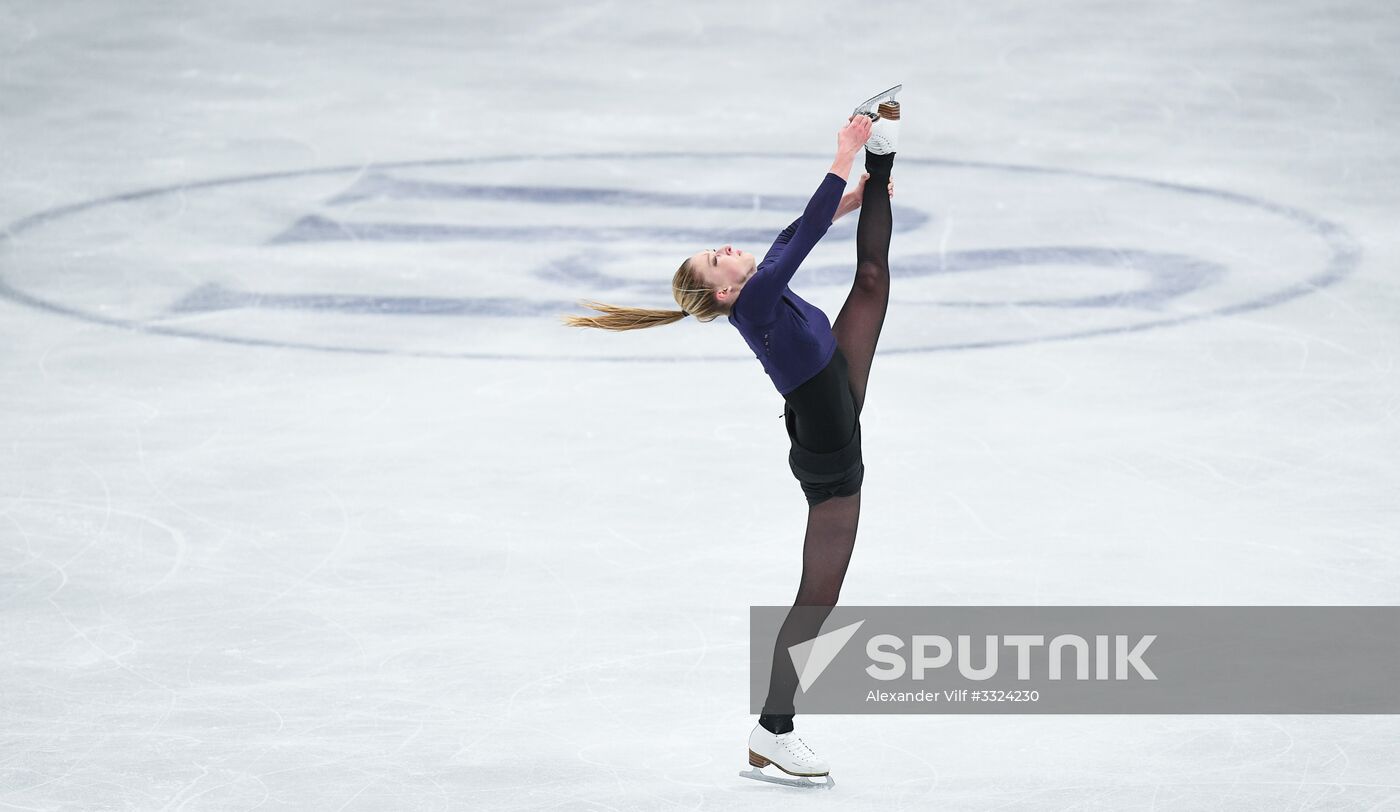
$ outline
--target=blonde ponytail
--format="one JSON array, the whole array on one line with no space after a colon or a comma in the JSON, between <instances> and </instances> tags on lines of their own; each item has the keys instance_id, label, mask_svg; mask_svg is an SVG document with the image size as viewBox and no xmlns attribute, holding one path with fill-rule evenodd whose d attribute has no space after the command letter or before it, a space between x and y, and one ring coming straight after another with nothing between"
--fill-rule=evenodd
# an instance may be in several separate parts
<instances>
[{"instance_id":1,"label":"blonde ponytail","mask_svg":"<svg viewBox=\"0 0 1400 812\"><path fill-rule=\"evenodd\" d=\"M566 315L562 319L566 326L598 328L614 331L636 330L673 323L690 315L705 323L728 313L728 308L715 299L714 290L692 268L688 257L672 277L673 297L681 309L675 310L619 306L586 300L579 303L602 314L594 316Z\"/></svg>"},{"instance_id":2,"label":"blonde ponytail","mask_svg":"<svg viewBox=\"0 0 1400 812\"><path fill-rule=\"evenodd\" d=\"M585 316L569 315L562 318L567 326L599 328L614 331L621 331L641 329L673 323L685 317L685 311L643 308L620 306L585 300L579 304L604 314L599 316Z\"/></svg>"}]
</instances>

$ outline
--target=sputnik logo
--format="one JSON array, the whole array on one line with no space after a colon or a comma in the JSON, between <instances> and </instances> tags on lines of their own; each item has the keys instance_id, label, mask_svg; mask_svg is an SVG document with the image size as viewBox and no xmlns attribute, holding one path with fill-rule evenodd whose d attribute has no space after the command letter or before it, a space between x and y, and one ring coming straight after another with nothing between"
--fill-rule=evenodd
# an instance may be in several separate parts
<instances>
[{"instance_id":1,"label":"sputnik logo","mask_svg":"<svg viewBox=\"0 0 1400 812\"><path fill-rule=\"evenodd\" d=\"M865 620L857 622L818 636L808 641L789 647L788 652L793 662L795 670L799 675L799 683L804 694L841 651Z\"/></svg>"}]
</instances>

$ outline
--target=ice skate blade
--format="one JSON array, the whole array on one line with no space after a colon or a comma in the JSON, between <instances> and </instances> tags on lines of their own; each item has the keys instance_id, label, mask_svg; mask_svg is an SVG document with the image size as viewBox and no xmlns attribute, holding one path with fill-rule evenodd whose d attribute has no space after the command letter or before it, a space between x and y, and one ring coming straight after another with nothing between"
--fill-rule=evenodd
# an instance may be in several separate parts
<instances>
[{"instance_id":1,"label":"ice skate blade","mask_svg":"<svg viewBox=\"0 0 1400 812\"><path fill-rule=\"evenodd\" d=\"M824 781L816 781L809 777L795 777L789 778L775 777L764 773L757 767L752 767L739 773L740 777L786 786L802 789L834 789L834 779L829 774L822 777Z\"/></svg>"},{"instance_id":2,"label":"ice skate blade","mask_svg":"<svg viewBox=\"0 0 1400 812\"><path fill-rule=\"evenodd\" d=\"M902 89L902 84L898 84L868 99L857 106L853 112L853 115L866 115L873 118L877 117L876 109L881 102L894 101L895 97Z\"/></svg>"}]
</instances>

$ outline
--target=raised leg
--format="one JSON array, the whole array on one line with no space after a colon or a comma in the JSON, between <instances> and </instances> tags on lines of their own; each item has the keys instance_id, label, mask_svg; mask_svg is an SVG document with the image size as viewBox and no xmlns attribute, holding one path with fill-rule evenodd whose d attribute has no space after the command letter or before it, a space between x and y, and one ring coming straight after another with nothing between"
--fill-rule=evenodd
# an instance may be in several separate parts
<instances>
[{"instance_id":1,"label":"raised leg","mask_svg":"<svg viewBox=\"0 0 1400 812\"><path fill-rule=\"evenodd\" d=\"M857 265L853 286L832 328L838 344L848 360L850 384L858 415L862 409L873 358L888 307L890 285L889 250L892 227L892 217L887 188L895 154L876 155L866 152L866 170L870 176L865 185L857 234Z\"/></svg>"}]
</instances>

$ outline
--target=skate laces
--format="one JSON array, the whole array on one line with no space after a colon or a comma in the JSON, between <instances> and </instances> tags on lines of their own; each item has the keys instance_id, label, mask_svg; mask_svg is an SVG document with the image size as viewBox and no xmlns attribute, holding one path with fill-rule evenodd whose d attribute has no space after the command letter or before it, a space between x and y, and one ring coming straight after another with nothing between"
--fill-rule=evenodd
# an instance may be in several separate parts
<instances>
[{"instance_id":1,"label":"skate laces","mask_svg":"<svg viewBox=\"0 0 1400 812\"><path fill-rule=\"evenodd\" d=\"M805 743L800 737L793 735L784 742L784 745L789 752L801 759L816 761L818 758L815 753Z\"/></svg>"}]
</instances>

